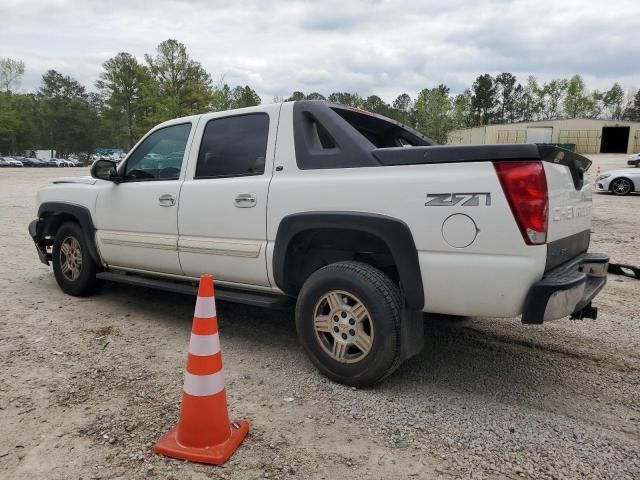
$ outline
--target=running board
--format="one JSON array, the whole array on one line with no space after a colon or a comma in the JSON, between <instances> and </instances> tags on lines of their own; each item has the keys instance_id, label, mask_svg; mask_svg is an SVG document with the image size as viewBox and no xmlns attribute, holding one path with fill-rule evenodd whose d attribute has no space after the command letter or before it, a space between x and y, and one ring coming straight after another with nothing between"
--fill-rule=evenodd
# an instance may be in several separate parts
<instances>
[{"instance_id":1,"label":"running board","mask_svg":"<svg viewBox=\"0 0 640 480\"><path fill-rule=\"evenodd\" d=\"M197 295L197 286L181 282L140 276L131 274L124 274L109 272L100 272L95 276L102 280L115 282L130 285L151 288L164 291L195 296ZM267 308L275 308L284 306L290 299L287 297L234 290L216 286L215 291L216 300L238 303Z\"/></svg>"}]
</instances>

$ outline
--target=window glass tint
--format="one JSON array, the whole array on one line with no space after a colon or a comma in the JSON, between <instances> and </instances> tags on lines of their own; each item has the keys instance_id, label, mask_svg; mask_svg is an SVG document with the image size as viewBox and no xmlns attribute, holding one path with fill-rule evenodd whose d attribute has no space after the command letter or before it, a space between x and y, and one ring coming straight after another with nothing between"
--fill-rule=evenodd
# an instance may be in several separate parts
<instances>
[{"instance_id":1,"label":"window glass tint","mask_svg":"<svg viewBox=\"0 0 640 480\"><path fill-rule=\"evenodd\" d=\"M210 120L205 129L199 153L196 171L196 178L211 178L237 176L260 175L264 173L269 124L269 118L267 114L260 113Z\"/></svg>"},{"instance_id":2,"label":"window glass tint","mask_svg":"<svg viewBox=\"0 0 640 480\"><path fill-rule=\"evenodd\" d=\"M417 135L408 129L404 128L400 125L370 114L360 112L345 108L331 108L376 147L379 148L408 146L426 146L430 145L426 138Z\"/></svg>"},{"instance_id":3,"label":"window glass tint","mask_svg":"<svg viewBox=\"0 0 640 480\"><path fill-rule=\"evenodd\" d=\"M186 147L191 127L190 123L164 127L152 133L143 142L132 154L126 162L124 178L130 180L177 179L179 177Z\"/></svg>"}]
</instances>

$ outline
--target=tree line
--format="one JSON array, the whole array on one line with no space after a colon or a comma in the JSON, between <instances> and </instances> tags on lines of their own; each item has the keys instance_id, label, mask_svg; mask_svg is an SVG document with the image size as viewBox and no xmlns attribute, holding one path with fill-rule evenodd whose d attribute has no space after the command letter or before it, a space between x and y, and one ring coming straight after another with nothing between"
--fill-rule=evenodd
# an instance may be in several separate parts
<instances>
[{"instance_id":1,"label":"tree line","mask_svg":"<svg viewBox=\"0 0 640 480\"><path fill-rule=\"evenodd\" d=\"M33 149L54 149L62 156L72 153L92 151L97 145L128 149L151 127L174 117L259 105L262 99L249 85L230 86L222 79L214 84L211 76L197 60L192 59L184 45L172 38L160 43L153 54L145 54L142 62L130 53L122 52L104 62L103 70L91 91L71 76L50 69L43 75L40 88L34 93L17 93L25 69L24 62L7 58L0 60L0 152L17 153ZM640 92L626 91L616 82L607 91L589 90L581 76L555 79L541 83L532 75L521 84L513 74L507 72L494 76L486 74L478 76L471 87L454 96L446 85L422 89L414 99L404 92L389 104L377 95L361 96L356 93L336 92L326 96L317 92L306 94L297 90L289 97L274 97L272 101L327 100L381 114L406 124L444 144L451 129L499 123L566 118L599 118L617 120L640 120Z\"/></svg>"}]
</instances>

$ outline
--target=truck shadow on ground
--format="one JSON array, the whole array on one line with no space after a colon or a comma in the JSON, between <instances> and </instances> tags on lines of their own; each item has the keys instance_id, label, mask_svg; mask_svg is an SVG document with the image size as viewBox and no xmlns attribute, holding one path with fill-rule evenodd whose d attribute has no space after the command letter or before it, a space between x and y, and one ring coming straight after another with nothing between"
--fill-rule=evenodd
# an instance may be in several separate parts
<instances>
[{"instance_id":1,"label":"truck shadow on ground","mask_svg":"<svg viewBox=\"0 0 640 480\"><path fill-rule=\"evenodd\" d=\"M425 318L425 347L421 353L401 366L399 370L380 385L370 388L374 390L407 394L423 394L440 389L464 395L473 394L492 398L501 402L525 402L533 407L539 406L544 399L546 385L551 382L555 384L574 383L581 374L570 366L576 359L567 358L557 362L559 353L511 342L503 337L469 328L472 320L434 316ZM222 335L230 340L246 342L249 350L262 351L269 354L293 357L295 368L305 375L313 370L296 338L293 308L271 310L218 301L218 316ZM101 295L110 302L123 303L133 312L141 312L157 321L186 331L190 329L194 303L193 297L134 287L108 285Z\"/></svg>"}]
</instances>

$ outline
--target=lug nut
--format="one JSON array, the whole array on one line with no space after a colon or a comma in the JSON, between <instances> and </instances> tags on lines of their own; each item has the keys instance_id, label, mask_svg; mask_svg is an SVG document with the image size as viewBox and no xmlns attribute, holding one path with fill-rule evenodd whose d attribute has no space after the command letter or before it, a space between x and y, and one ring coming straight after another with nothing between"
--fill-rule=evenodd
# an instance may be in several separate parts
<instances>
[{"instance_id":1,"label":"lug nut","mask_svg":"<svg viewBox=\"0 0 640 480\"><path fill-rule=\"evenodd\" d=\"M347 334L343 333L342 336L342 337L345 341L347 338Z\"/></svg>"},{"instance_id":2,"label":"lug nut","mask_svg":"<svg viewBox=\"0 0 640 480\"><path fill-rule=\"evenodd\" d=\"M339 330L339 329L336 325L334 328L334 332L336 332L336 334Z\"/></svg>"},{"instance_id":3,"label":"lug nut","mask_svg":"<svg viewBox=\"0 0 640 480\"><path fill-rule=\"evenodd\" d=\"M349 318L349 324L351 325L355 325L355 321L352 317L350 320Z\"/></svg>"},{"instance_id":4,"label":"lug nut","mask_svg":"<svg viewBox=\"0 0 640 480\"><path fill-rule=\"evenodd\" d=\"M342 312L341 314L342 318L346 318L347 316L346 312Z\"/></svg>"},{"instance_id":5,"label":"lug nut","mask_svg":"<svg viewBox=\"0 0 640 480\"><path fill-rule=\"evenodd\" d=\"M349 333L352 337L353 336L355 335L355 330L351 329L350 328Z\"/></svg>"},{"instance_id":6,"label":"lug nut","mask_svg":"<svg viewBox=\"0 0 640 480\"><path fill-rule=\"evenodd\" d=\"M336 322L340 321L339 320L338 316L334 316L334 321Z\"/></svg>"}]
</instances>

